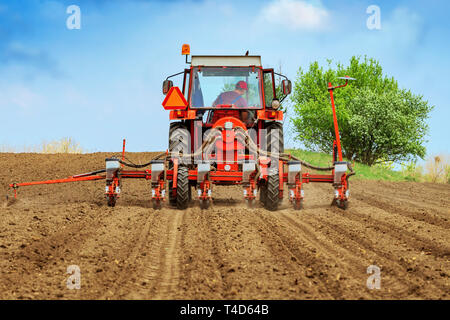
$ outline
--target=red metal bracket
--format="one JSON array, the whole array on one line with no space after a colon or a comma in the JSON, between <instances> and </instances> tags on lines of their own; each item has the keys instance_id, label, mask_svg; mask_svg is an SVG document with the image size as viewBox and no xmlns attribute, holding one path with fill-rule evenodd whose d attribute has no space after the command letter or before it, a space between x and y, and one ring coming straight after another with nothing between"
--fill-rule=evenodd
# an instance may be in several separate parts
<instances>
[{"instance_id":1,"label":"red metal bracket","mask_svg":"<svg viewBox=\"0 0 450 320\"><path fill-rule=\"evenodd\" d=\"M284 167L284 162L281 160L280 159L278 164L279 184L279 198L282 199L283 197L283 191L284 181L283 177L284 177L283 171Z\"/></svg>"}]
</instances>

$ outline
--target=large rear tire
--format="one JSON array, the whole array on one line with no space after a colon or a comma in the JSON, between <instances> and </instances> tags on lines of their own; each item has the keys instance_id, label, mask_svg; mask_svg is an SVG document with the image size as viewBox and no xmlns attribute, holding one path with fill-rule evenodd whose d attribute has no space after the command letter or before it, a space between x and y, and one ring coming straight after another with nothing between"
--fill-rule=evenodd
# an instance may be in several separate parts
<instances>
[{"instance_id":1,"label":"large rear tire","mask_svg":"<svg viewBox=\"0 0 450 320\"><path fill-rule=\"evenodd\" d=\"M260 186L260 200L264 205L266 209L273 211L277 210L281 199L279 197L279 186L278 163L280 154L284 153L284 141L283 126L281 122L274 121L265 123L266 135L266 151L270 153L271 163L267 181L266 183Z\"/></svg>"},{"instance_id":2,"label":"large rear tire","mask_svg":"<svg viewBox=\"0 0 450 320\"><path fill-rule=\"evenodd\" d=\"M189 149L190 143L190 134L187 125L181 122L170 122L169 137L169 152L172 157L172 152L176 152L176 156L180 156L186 153L190 153Z\"/></svg>"},{"instance_id":3,"label":"large rear tire","mask_svg":"<svg viewBox=\"0 0 450 320\"><path fill-rule=\"evenodd\" d=\"M172 155L172 150L187 150L188 142L189 144L189 139L187 133L187 126L180 122L172 122L170 124L168 144L169 146L169 155ZM169 204L173 206L178 206L177 201L177 196L173 194L173 181L168 181L168 192ZM173 162L169 161L168 169L171 170L173 169Z\"/></svg>"},{"instance_id":4,"label":"large rear tire","mask_svg":"<svg viewBox=\"0 0 450 320\"><path fill-rule=\"evenodd\" d=\"M282 123L278 122L270 122L266 124L266 132L267 136L266 140L267 146L267 151L271 153L278 154L284 153L284 138L283 127Z\"/></svg>"},{"instance_id":5,"label":"large rear tire","mask_svg":"<svg viewBox=\"0 0 450 320\"><path fill-rule=\"evenodd\" d=\"M183 210L187 208L189 204L191 197L191 188L189 184L188 173L188 168L184 166L179 166L178 169L177 179L176 200L176 205L178 209Z\"/></svg>"},{"instance_id":6,"label":"large rear tire","mask_svg":"<svg viewBox=\"0 0 450 320\"><path fill-rule=\"evenodd\" d=\"M271 170L271 172L269 173L267 182L265 198L265 206L268 210L272 211L276 211L278 208L281 199L279 197L279 178L278 171L276 170Z\"/></svg>"}]
</instances>

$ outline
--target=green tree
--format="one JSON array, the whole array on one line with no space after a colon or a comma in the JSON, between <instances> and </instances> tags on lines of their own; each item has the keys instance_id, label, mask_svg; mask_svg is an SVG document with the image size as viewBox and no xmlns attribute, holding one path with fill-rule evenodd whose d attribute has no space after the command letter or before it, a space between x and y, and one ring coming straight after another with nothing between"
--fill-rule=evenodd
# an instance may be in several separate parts
<instances>
[{"instance_id":1,"label":"green tree","mask_svg":"<svg viewBox=\"0 0 450 320\"><path fill-rule=\"evenodd\" d=\"M344 82L337 78L348 75L358 80L353 81L346 87L335 90L334 96L344 158L357 161L369 165L390 161L400 162L424 157L426 152L424 144L428 128L426 121L433 107L419 95L414 95L411 91L399 88L396 80L383 75L382 68L377 60L352 56L349 66L345 67L338 62L333 70L331 60L328 60L328 66L326 70L316 62L311 63L308 71L304 71L300 68L294 86L292 100L294 108L294 114L292 118L296 139L304 144L307 149L331 153L334 137L333 117L327 85L330 81L334 86Z\"/></svg>"}]
</instances>

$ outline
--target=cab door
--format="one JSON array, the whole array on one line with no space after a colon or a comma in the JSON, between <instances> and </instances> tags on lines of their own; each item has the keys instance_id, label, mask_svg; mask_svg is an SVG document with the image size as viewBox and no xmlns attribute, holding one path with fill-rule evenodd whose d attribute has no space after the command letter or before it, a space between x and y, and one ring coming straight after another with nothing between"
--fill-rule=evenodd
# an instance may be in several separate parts
<instances>
[{"instance_id":1,"label":"cab door","mask_svg":"<svg viewBox=\"0 0 450 320\"><path fill-rule=\"evenodd\" d=\"M263 69L263 86L264 100L265 108L271 108L272 100L277 97L276 96L275 84L274 71L273 69Z\"/></svg>"}]
</instances>

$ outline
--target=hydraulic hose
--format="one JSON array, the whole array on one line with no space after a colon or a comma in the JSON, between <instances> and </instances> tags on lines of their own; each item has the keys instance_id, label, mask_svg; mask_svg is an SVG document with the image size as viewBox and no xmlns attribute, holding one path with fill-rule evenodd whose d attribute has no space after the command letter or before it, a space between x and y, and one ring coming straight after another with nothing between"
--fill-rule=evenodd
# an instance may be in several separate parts
<instances>
[{"instance_id":1,"label":"hydraulic hose","mask_svg":"<svg viewBox=\"0 0 450 320\"><path fill-rule=\"evenodd\" d=\"M330 171L334 169L334 166L324 167L315 166L290 154L284 153L274 153L263 150L257 146L249 135L247 131L240 127L235 127L234 130L238 136L240 136L245 142L246 147L248 147L250 151L256 154L272 158L276 157L284 161L295 160L300 162L304 166L310 169L320 171ZM188 154L183 154L178 158L191 160L195 157L199 156L204 153L209 154L214 146L213 144L222 136L217 135L217 130L213 130L205 137L205 140L200 148L196 152ZM166 156L165 160L170 156L165 153L161 153L152 159L147 163L138 165L133 163L127 159L130 163L120 160L118 161L122 164L128 167L137 168L143 168L150 165L152 161ZM350 172L347 176L347 179L355 174L351 163L347 162L347 165ZM217 127L214 129L223 130L223 127ZM179 144L182 141L178 141Z\"/></svg>"},{"instance_id":2,"label":"hydraulic hose","mask_svg":"<svg viewBox=\"0 0 450 320\"><path fill-rule=\"evenodd\" d=\"M154 160L160 159L161 157L166 155L166 153L161 153L159 154L153 158L148 162L144 164L136 164L132 163L129 159L127 159L130 163L121 160L117 160L120 161L118 162L128 167L137 168L143 168L149 166L152 162Z\"/></svg>"}]
</instances>

